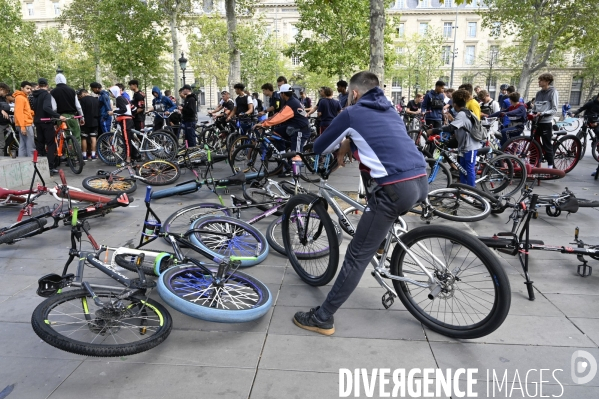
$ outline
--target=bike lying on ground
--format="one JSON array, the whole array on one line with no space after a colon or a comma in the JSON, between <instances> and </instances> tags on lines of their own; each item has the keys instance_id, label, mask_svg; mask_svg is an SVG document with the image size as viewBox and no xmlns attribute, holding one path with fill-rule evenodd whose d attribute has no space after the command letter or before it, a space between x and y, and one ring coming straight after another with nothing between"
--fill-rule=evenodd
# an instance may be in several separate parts
<instances>
[{"instance_id":1,"label":"bike lying on ground","mask_svg":"<svg viewBox=\"0 0 599 399\"><path fill-rule=\"evenodd\" d=\"M383 307L389 308L398 297L411 314L427 327L434 331L450 337L471 339L488 335L497 329L504 321L510 308L511 294L509 280L497 258L475 237L456 229L445 226L423 226L410 231L402 228L401 216L389 231L381 254L372 258L372 275L386 291L382 298ZM336 233L326 208L329 203L337 216L346 219L342 211L331 198L329 191L358 209L364 206L325 183L331 171L327 168L319 168L319 174L321 178L319 196L308 194L297 195L291 198L284 210L282 230L284 246L294 269L302 280L311 285L324 285L334 277L338 266L339 252ZM323 245L319 247L321 254L326 248L326 255L315 254L319 263L300 261L297 253L313 252L312 244L319 240ZM390 264L386 265L389 251L394 243ZM391 286L385 280L392 280ZM336 165L332 161L331 169Z\"/></svg>"},{"instance_id":2,"label":"bike lying on ground","mask_svg":"<svg viewBox=\"0 0 599 399\"><path fill-rule=\"evenodd\" d=\"M532 194L532 189L525 188L521 199L516 203L508 205L513 209L509 219L513 222L511 232L500 232L491 237L478 237L484 244L500 252L514 256L518 256L525 277L525 281L530 301L535 299L533 284L529 275L529 250L539 250L571 254L575 254L583 264L578 266L578 274L584 277L590 276L592 269L582 255L588 255L594 259L599 260L599 245L589 245L578 239L578 228L576 228L575 237L574 247L568 246L557 246L545 245L542 240L535 240L530 238L530 220L538 216L538 207L551 206L538 201L546 201L537 194ZM578 204L570 204L569 212L578 210Z\"/></svg>"},{"instance_id":3,"label":"bike lying on ground","mask_svg":"<svg viewBox=\"0 0 599 399\"><path fill-rule=\"evenodd\" d=\"M211 256L187 240L188 236L194 233L194 229L181 234L160 233L160 221L150 206L150 186L146 194L147 212L139 248L160 237L166 237L172 245L173 254L137 251L131 269L137 274L137 278L129 278L114 268L112 264L100 261L100 257L111 248L97 244L89 232L89 223L78 220L77 211L73 213L69 258L64 267L62 275L50 274L39 279L38 296L47 297L32 313L32 327L39 337L51 345L69 352L90 356L124 356L146 351L162 343L168 336L172 327L172 320L168 311L157 302L149 298L150 291L156 287L162 299L169 305L187 315L209 321L220 322L244 322L254 320L266 314L272 305L272 295L266 286L252 277L238 271L241 259L212 257L215 263L209 264L182 256L178 245L183 244L206 256ZM83 275L86 262L113 279L122 286L95 285L84 280ZM162 260L156 263L156 272L162 272L157 282L148 279L143 265L146 255ZM81 240L84 232L95 250L91 252L81 251ZM76 256L79 260L76 274L68 273L68 268ZM81 288L76 290L64 290L69 287Z\"/></svg>"}]
</instances>

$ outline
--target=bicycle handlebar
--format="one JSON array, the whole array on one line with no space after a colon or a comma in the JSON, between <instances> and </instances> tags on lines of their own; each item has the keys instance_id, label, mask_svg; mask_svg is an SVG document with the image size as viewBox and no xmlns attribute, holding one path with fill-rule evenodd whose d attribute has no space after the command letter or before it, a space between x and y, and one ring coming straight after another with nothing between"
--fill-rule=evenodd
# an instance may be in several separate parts
<instances>
[{"instance_id":1,"label":"bicycle handlebar","mask_svg":"<svg viewBox=\"0 0 599 399\"><path fill-rule=\"evenodd\" d=\"M41 118L40 121L45 121L43 122L52 121L61 121L61 119L59 118ZM65 117L65 120L74 119L80 119L84 117L82 116L73 116L71 117Z\"/></svg>"},{"instance_id":2,"label":"bicycle handlebar","mask_svg":"<svg viewBox=\"0 0 599 399\"><path fill-rule=\"evenodd\" d=\"M59 175L62 183L63 185L67 185L67 183L65 175L63 170L61 168L59 171Z\"/></svg>"}]
</instances>

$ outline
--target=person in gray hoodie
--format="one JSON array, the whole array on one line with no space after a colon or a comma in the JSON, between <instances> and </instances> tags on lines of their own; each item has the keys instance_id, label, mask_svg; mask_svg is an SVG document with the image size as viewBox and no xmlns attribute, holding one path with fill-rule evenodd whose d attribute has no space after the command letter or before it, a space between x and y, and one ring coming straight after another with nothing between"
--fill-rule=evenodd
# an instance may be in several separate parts
<instances>
[{"instance_id":1,"label":"person in gray hoodie","mask_svg":"<svg viewBox=\"0 0 599 399\"><path fill-rule=\"evenodd\" d=\"M548 73L544 73L539 76L538 80L541 90L536 93L533 109L533 116L538 117L536 135L541 137L545 158L548 164L548 168L553 168L554 162L554 153L552 141L553 129L552 131L553 118L558 112L559 103L558 92L552 85L554 79L552 74Z\"/></svg>"}]
</instances>

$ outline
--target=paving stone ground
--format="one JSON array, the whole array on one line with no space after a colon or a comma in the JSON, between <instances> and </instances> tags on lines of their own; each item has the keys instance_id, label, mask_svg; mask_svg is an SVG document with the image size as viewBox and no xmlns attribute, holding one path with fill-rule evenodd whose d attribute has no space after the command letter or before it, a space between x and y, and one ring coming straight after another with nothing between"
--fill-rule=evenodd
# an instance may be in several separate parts
<instances>
[{"instance_id":1,"label":"paving stone ground","mask_svg":"<svg viewBox=\"0 0 599 399\"><path fill-rule=\"evenodd\" d=\"M386 311L379 300L384 292L367 272L356 291L335 316L337 333L329 338L296 328L291 321L294 312L321 304L331 286L309 287L298 278L286 258L272 251L265 262L246 271L268 285L275 299L273 309L260 320L245 324L217 324L190 318L172 309L173 331L163 344L148 352L124 358L89 358L60 351L40 340L30 326L32 310L43 300L35 294L38 278L48 273L61 273L69 245L69 227L63 227L9 246L0 247L0 398L147 398L339 398L339 368L353 369L478 368L478 384L474 387L479 397L493 397L487 390L487 378L507 372L506 383L517 385L510 397L531 397L543 378L543 395L554 395L566 398L599 398L599 377L584 385L576 385L571 378L571 356L577 350L584 350L599 360L599 268L590 278L576 276L576 257L548 252L531 253L530 272L536 288L536 301L528 300L518 259L505 255L501 259L512 286L512 310L504 324L490 336L470 341L450 339L423 328L399 302ZM584 241L599 243L599 210L581 208L577 214L550 218L541 212L540 219L532 221L532 236L555 246L572 242L574 227L579 225ZM98 242L116 246L138 240L145 209L142 199L145 187L140 185L129 208L118 209L106 217L91 220L92 233ZM581 198L599 199L599 183L589 175L597 165L589 154L565 179L543 183L534 191L542 194L557 193L567 186ZM194 203L217 200L213 193L203 189L194 194L155 201L153 207L163 220L178 208ZM508 213L503 213L466 226L480 236L509 230ZM357 165L351 165L331 176L331 184L344 191L357 191ZM97 161L88 163L79 177L66 170L69 184L81 187L81 180L101 169L113 169ZM18 209L0 208L0 227L15 222ZM215 167L214 176L228 176L227 164ZM466 230L463 224L437 220L433 223L447 223ZM418 218L407 217L410 226L420 225ZM94 269L87 269L87 277L101 277ZM347 235L341 246L342 254L350 241ZM269 221L256 224L263 231ZM504 389L494 397L508 397ZM540 377L538 369L551 369ZM466 381L462 380L457 385L465 389ZM192 179L188 172L180 181ZM241 195L240 190L234 189L230 193ZM243 216L249 218L254 212L246 212ZM550 375L555 369L557 381Z\"/></svg>"}]
</instances>

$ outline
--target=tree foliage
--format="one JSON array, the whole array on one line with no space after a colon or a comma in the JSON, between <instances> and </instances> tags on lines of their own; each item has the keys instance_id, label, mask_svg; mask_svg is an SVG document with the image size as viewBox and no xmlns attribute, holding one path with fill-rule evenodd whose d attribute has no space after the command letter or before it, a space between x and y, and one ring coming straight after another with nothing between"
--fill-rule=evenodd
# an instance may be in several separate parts
<instances>
[{"instance_id":1,"label":"tree foliage","mask_svg":"<svg viewBox=\"0 0 599 399\"><path fill-rule=\"evenodd\" d=\"M532 75L551 65L552 59L560 59L556 55L575 46L579 46L592 37L597 37L596 33L599 27L590 16L598 15L599 11L599 1L590 0L554 1L548 0L487 0L488 11L481 13L483 20L483 26L490 29L496 36L516 34L521 48L522 60L518 89L525 98Z\"/></svg>"}]
</instances>

